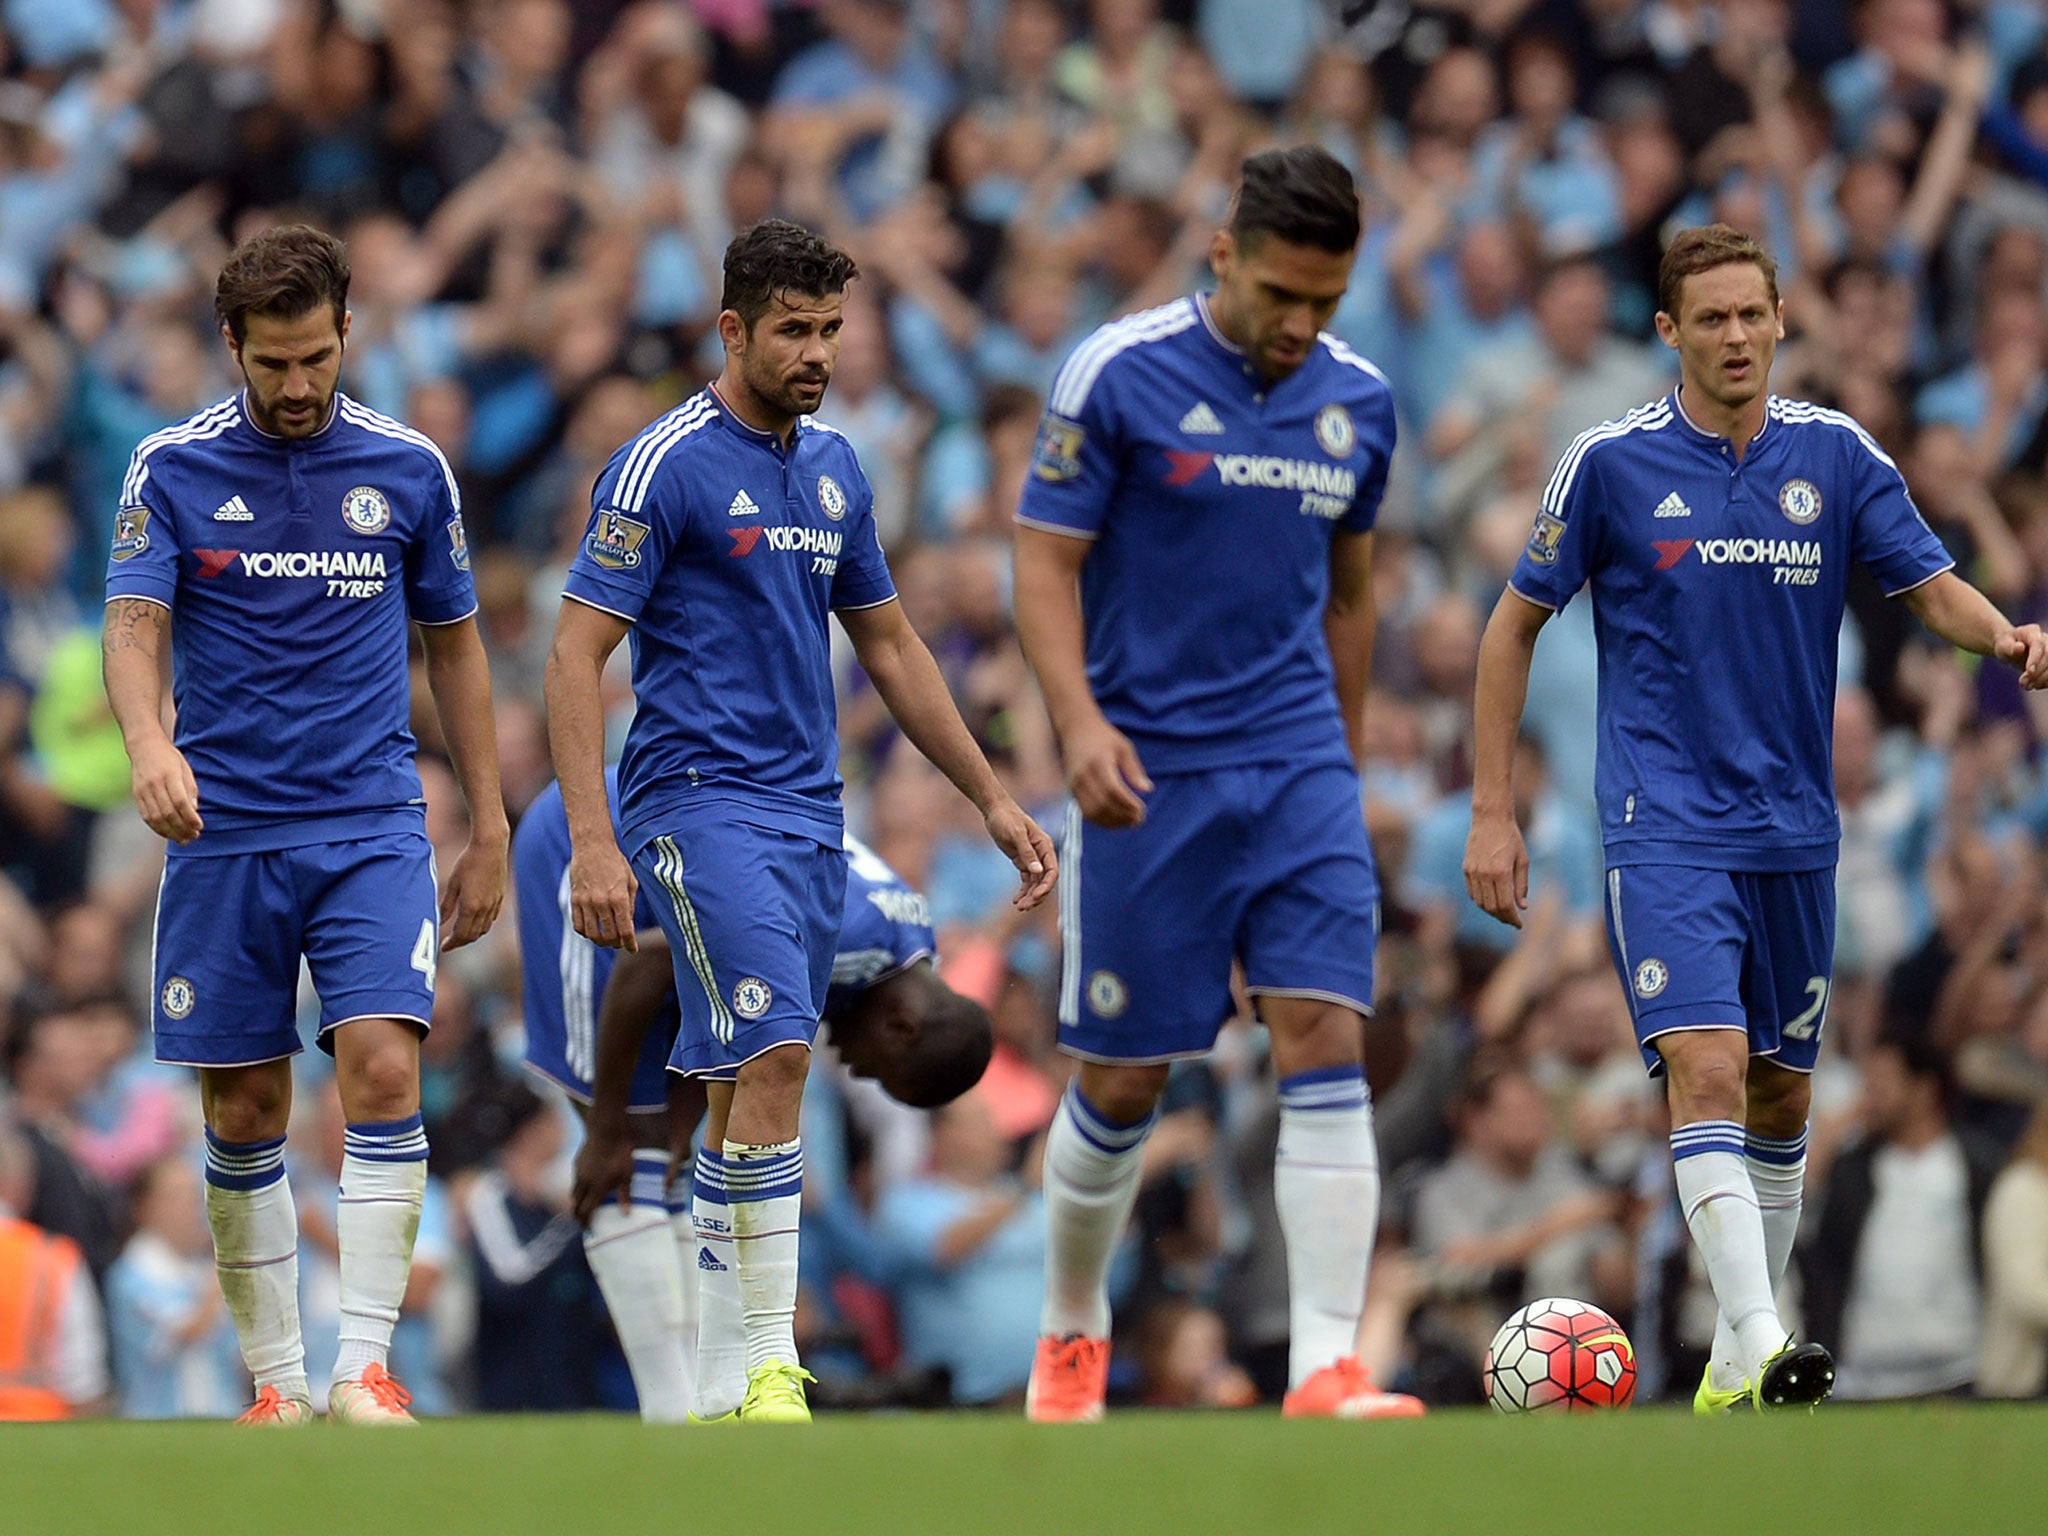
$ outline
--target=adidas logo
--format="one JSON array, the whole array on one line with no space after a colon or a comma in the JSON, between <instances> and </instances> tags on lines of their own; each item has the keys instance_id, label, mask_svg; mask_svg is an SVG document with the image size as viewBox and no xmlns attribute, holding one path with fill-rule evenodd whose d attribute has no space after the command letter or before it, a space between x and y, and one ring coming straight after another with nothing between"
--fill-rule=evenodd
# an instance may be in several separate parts
<instances>
[{"instance_id":1,"label":"adidas logo","mask_svg":"<svg viewBox=\"0 0 2048 1536\"><path fill-rule=\"evenodd\" d=\"M1181 433L1192 435L1222 435L1225 431L1223 424L1206 402L1198 401L1180 420L1178 428Z\"/></svg>"},{"instance_id":2,"label":"adidas logo","mask_svg":"<svg viewBox=\"0 0 2048 1536\"><path fill-rule=\"evenodd\" d=\"M696 1266L702 1271L723 1272L728 1267L714 1255L708 1247L701 1247Z\"/></svg>"},{"instance_id":3,"label":"adidas logo","mask_svg":"<svg viewBox=\"0 0 2048 1536\"><path fill-rule=\"evenodd\" d=\"M225 522L254 522L254 514L247 506L242 497L237 494L221 505L213 515L213 520Z\"/></svg>"},{"instance_id":4,"label":"adidas logo","mask_svg":"<svg viewBox=\"0 0 2048 1536\"><path fill-rule=\"evenodd\" d=\"M1660 519L1688 517L1692 516L1692 510L1675 491L1665 497L1654 510L1653 516Z\"/></svg>"},{"instance_id":5,"label":"adidas logo","mask_svg":"<svg viewBox=\"0 0 2048 1536\"><path fill-rule=\"evenodd\" d=\"M728 508L728 517L740 517L758 515L760 508L743 488L734 497Z\"/></svg>"}]
</instances>

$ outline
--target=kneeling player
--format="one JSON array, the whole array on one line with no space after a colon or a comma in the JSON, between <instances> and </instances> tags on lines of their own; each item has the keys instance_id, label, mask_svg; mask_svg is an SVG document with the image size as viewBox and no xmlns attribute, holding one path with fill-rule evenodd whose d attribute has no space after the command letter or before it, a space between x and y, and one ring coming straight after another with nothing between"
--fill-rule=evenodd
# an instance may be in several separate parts
<instances>
[{"instance_id":1,"label":"kneeling player","mask_svg":"<svg viewBox=\"0 0 2048 1536\"><path fill-rule=\"evenodd\" d=\"M660 1421L722 1418L736 1410L747 1386L739 1294L721 1180L710 1166L696 1171L694 1210L689 1145L706 1103L701 1083L666 1071L679 1020L670 946L650 914L642 912L637 951L621 954L576 935L563 914L570 843L559 791L551 787L526 814L513 847L526 975L527 1066L568 1092L585 1118L588 1138L577 1159L576 1211L586 1224L585 1251L613 1314L647 1420ZM934 945L924 901L873 853L849 837L844 915L823 1016L830 1043L855 1077L871 1078L902 1103L925 1109L949 1102L978 1082L993 1049L987 1012L940 982L930 963Z\"/></svg>"}]
</instances>

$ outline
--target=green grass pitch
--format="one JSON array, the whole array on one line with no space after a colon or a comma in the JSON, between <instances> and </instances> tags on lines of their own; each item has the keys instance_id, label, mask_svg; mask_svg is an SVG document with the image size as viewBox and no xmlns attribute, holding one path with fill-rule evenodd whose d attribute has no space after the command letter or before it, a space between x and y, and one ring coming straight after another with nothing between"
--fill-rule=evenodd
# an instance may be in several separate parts
<instances>
[{"instance_id":1,"label":"green grass pitch","mask_svg":"<svg viewBox=\"0 0 2048 1536\"><path fill-rule=\"evenodd\" d=\"M1467 1536L1545 1536L1918 1532L1982 1536L2048 1530L2048 1409L1956 1405L1697 1423L1675 1410L1512 1422L1471 1411L1394 1424L1285 1423L1272 1415L1120 1414L1098 1427L1036 1428L1010 1416L910 1415L824 1419L810 1429L652 1429L615 1417L470 1419L427 1425L417 1432L236 1431L225 1425L0 1426L0 1531L9 1536L202 1532L209 1536L314 1536L318 1533L528 1536L694 1533L723 1536L866 1532L1073 1536L1444 1532Z\"/></svg>"}]
</instances>

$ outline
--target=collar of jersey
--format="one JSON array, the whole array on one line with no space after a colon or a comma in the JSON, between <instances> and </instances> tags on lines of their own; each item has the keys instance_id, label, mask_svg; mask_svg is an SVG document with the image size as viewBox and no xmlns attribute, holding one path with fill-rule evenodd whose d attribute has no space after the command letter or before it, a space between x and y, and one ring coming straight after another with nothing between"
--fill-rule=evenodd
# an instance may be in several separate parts
<instances>
[{"instance_id":1,"label":"collar of jersey","mask_svg":"<svg viewBox=\"0 0 2048 1536\"><path fill-rule=\"evenodd\" d=\"M779 452L785 451L779 434L756 428L744 421L724 399L713 383L705 388L716 408L718 416L732 430L743 437ZM797 443L806 429L806 417L800 415L796 421L787 451L793 453Z\"/></svg>"},{"instance_id":2,"label":"collar of jersey","mask_svg":"<svg viewBox=\"0 0 2048 1536\"><path fill-rule=\"evenodd\" d=\"M1241 359L1245 357L1245 349L1227 338L1213 318L1208 293L1200 292L1191 297L1205 329L1212 340L1221 348L1234 357Z\"/></svg>"},{"instance_id":3,"label":"collar of jersey","mask_svg":"<svg viewBox=\"0 0 2048 1536\"><path fill-rule=\"evenodd\" d=\"M309 442L320 438L332 430L341 417L341 407L345 396L340 390L336 391L328 420L307 438L288 439L259 427L251 410L245 389L237 394L238 408L241 419L257 437L267 442L285 445L295 442Z\"/></svg>"},{"instance_id":4,"label":"collar of jersey","mask_svg":"<svg viewBox=\"0 0 2048 1536\"><path fill-rule=\"evenodd\" d=\"M1674 386L1669 397L1676 417L1696 440L1718 452L1720 446L1728 441L1724 436L1702 427L1689 416L1681 402L1681 386ZM1750 441L1744 457L1766 438L1770 430L1771 418L1768 395L1764 424Z\"/></svg>"}]
</instances>

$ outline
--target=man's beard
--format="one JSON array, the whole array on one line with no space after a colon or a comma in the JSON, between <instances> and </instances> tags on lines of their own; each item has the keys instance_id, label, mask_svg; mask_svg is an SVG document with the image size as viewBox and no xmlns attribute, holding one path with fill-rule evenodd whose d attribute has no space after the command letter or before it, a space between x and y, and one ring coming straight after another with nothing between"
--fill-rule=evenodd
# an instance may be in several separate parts
<instances>
[{"instance_id":1,"label":"man's beard","mask_svg":"<svg viewBox=\"0 0 2048 1536\"><path fill-rule=\"evenodd\" d=\"M785 376L765 369L757 373L750 367L742 371L749 387L756 397L780 413L792 417L800 416L816 408L823 398L822 389L817 400L806 401L797 391L801 378ZM828 375L821 381L829 388Z\"/></svg>"}]
</instances>

